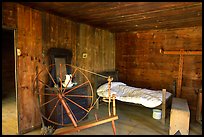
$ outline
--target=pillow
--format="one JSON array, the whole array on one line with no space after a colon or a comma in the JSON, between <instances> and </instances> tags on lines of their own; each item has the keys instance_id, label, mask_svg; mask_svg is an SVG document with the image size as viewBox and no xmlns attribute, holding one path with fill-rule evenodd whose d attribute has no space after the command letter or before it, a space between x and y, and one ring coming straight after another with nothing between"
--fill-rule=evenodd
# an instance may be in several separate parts
<instances>
[{"instance_id":1,"label":"pillow","mask_svg":"<svg viewBox=\"0 0 204 137\"><path fill-rule=\"evenodd\" d=\"M97 92L102 92L108 90L108 83L106 83L102 85L97 89ZM111 88L121 85L127 85L125 83L121 82L111 82Z\"/></svg>"}]
</instances>

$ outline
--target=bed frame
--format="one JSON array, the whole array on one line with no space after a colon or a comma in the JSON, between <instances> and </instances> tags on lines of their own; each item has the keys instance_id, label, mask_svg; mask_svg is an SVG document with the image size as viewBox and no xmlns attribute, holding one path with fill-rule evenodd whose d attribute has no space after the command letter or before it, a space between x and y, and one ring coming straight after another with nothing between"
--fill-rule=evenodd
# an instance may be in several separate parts
<instances>
[{"instance_id":1,"label":"bed frame","mask_svg":"<svg viewBox=\"0 0 204 137\"><path fill-rule=\"evenodd\" d=\"M162 104L156 107L154 107L162 110L162 116L161 120L162 124L165 124L166 122L166 118L167 114L166 112L167 108L170 108L171 106L172 98L172 94L167 100L166 97L166 89L162 89ZM104 72L98 73L105 76L109 76L113 78L113 83L114 81L117 82L118 80L118 71L107 71L109 72ZM95 81L96 86L95 84L94 88L95 87L94 91L96 91L99 86L105 83L106 83L108 82L104 79L99 77L97 77ZM97 109L99 109L99 103L100 103L102 99L99 101L98 102L96 106L97 106ZM137 104L133 104L137 106L141 106L143 105ZM124 103L132 104L134 103L130 103L126 102ZM98 96L97 94L96 96Z\"/></svg>"}]
</instances>

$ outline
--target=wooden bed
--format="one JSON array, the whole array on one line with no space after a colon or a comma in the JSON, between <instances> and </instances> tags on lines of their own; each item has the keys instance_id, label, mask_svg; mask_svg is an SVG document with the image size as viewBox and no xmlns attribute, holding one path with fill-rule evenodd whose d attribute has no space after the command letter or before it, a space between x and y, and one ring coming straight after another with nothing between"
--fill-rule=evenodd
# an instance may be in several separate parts
<instances>
[{"instance_id":1,"label":"wooden bed","mask_svg":"<svg viewBox=\"0 0 204 137\"><path fill-rule=\"evenodd\" d=\"M154 109L156 108L162 110L162 117L161 119L163 124L165 124L165 121L167 113L166 112L167 108L170 108L171 107L172 97L172 93L167 99L166 96L166 89L162 89L162 101L161 105L158 106L154 108ZM110 71L108 72L101 72L100 74L105 76L109 76L113 77L113 81L111 82L118 82L118 72L116 71ZM99 77L98 76L95 80L95 85L96 83L94 91L98 91L96 90L102 85L108 82L107 81L107 80L103 78ZM146 107L140 104L138 104L126 102L125 103L132 105L141 106ZM103 96L98 103L97 106L97 110L99 107L99 103L103 100ZM121 101L116 99L117 102L123 102ZM96 92L97 96L99 95Z\"/></svg>"}]
</instances>

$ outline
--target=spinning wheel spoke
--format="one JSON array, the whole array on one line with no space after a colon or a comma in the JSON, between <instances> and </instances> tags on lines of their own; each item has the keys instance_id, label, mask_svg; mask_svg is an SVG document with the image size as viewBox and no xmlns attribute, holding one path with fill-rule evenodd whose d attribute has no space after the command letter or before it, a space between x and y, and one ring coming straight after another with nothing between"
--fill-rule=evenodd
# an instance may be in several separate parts
<instances>
[{"instance_id":1,"label":"spinning wheel spoke","mask_svg":"<svg viewBox=\"0 0 204 137\"><path fill-rule=\"evenodd\" d=\"M62 77L61 68L62 64L60 64L60 90L62 93Z\"/></svg>"},{"instance_id":2,"label":"spinning wheel spoke","mask_svg":"<svg viewBox=\"0 0 204 137\"><path fill-rule=\"evenodd\" d=\"M87 81L83 83L67 91L64 95L68 94L70 92L86 84L90 82L88 81Z\"/></svg>"},{"instance_id":3,"label":"spinning wheel spoke","mask_svg":"<svg viewBox=\"0 0 204 137\"><path fill-rule=\"evenodd\" d=\"M69 100L69 101L77 106L82 109L86 111L86 112L90 112L88 110L84 108L80 105L70 99L66 97L64 98L68 100Z\"/></svg>"},{"instance_id":4,"label":"spinning wheel spoke","mask_svg":"<svg viewBox=\"0 0 204 137\"><path fill-rule=\"evenodd\" d=\"M58 98L59 97L56 97L42 104L41 107L49 103Z\"/></svg>"},{"instance_id":5,"label":"spinning wheel spoke","mask_svg":"<svg viewBox=\"0 0 204 137\"><path fill-rule=\"evenodd\" d=\"M64 94L65 90L67 87L70 81L71 81L75 74L77 70L77 67L72 74L72 76L68 83L67 82L65 89L64 87L63 92Z\"/></svg>"},{"instance_id":6,"label":"spinning wheel spoke","mask_svg":"<svg viewBox=\"0 0 204 137\"><path fill-rule=\"evenodd\" d=\"M53 94L43 93L35 93L39 95L44 95L53 96L57 96L57 94Z\"/></svg>"},{"instance_id":7,"label":"spinning wheel spoke","mask_svg":"<svg viewBox=\"0 0 204 137\"><path fill-rule=\"evenodd\" d=\"M49 71L48 72L47 68L45 68L51 79L55 86L56 85L57 85ZM60 92L58 88L56 89Z\"/></svg>"},{"instance_id":8,"label":"spinning wheel spoke","mask_svg":"<svg viewBox=\"0 0 204 137\"><path fill-rule=\"evenodd\" d=\"M75 74L78 69L76 67L73 73L72 72L72 76L73 78Z\"/></svg>"},{"instance_id":9,"label":"spinning wheel spoke","mask_svg":"<svg viewBox=\"0 0 204 137\"><path fill-rule=\"evenodd\" d=\"M62 125L64 125L64 116L63 109L63 105L61 103L61 112L62 116L61 114Z\"/></svg>"},{"instance_id":10,"label":"spinning wheel spoke","mask_svg":"<svg viewBox=\"0 0 204 137\"><path fill-rule=\"evenodd\" d=\"M66 95L64 96L77 97L81 97L84 98L82 97L87 98L92 98L94 96L81 95Z\"/></svg>"},{"instance_id":11,"label":"spinning wheel spoke","mask_svg":"<svg viewBox=\"0 0 204 137\"><path fill-rule=\"evenodd\" d=\"M56 103L49 116L48 119L50 119L50 117L51 117L53 113L56 108L56 107L60 100L59 99Z\"/></svg>"},{"instance_id":12,"label":"spinning wheel spoke","mask_svg":"<svg viewBox=\"0 0 204 137\"><path fill-rule=\"evenodd\" d=\"M49 88L52 88L41 80L39 78L38 81L39 81L43 84Z\"/></svg>"}]
</instances>

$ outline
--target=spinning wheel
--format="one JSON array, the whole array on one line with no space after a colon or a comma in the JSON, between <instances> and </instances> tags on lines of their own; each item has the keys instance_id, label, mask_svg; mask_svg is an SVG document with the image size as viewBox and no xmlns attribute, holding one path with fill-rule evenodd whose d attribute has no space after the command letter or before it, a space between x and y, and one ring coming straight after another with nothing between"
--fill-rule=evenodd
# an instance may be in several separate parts
<instances>
[{"instance_id":1,"label":"spinning wheel","mask_svg":"<svg viewBox=\"0 0 204 137\"><path fill-rule=\"evenodd\" d=\"M114 134L116 134L116 130L114 120L118 120L118 116L116 115L115 98L115 94L111 95L110 90L112 78L100 75L90 71L68 64L59 63L57 64L52 64L40 71L36 70L37 72L36 76L34 80L34 91L37 96L39 100L39 107L41 114L42 118L51 123L60 126L65 127L68 129L60 128L56 134L61 134L78 131L91 127L105 123L112 122L112 126ZM91 73L108 79L108 90L109 94L108 101L109 105L108 106L108 117L100 119L96 117L96 121L88 122L82 125L78 126L78 123L87 117L89 113L92 109L99 98L93 103L93 89L91 83L87 77L81 70ZM111 113L110 106L112 99L113 106L113 113ZM68 74L71 74L71 78L69 80L65 79L65 75L67 77ZM73 124L74 128L68 128L72 124ZM43 119L42 124L44 125Z\"/></svg>"},{"instance_id":2,"label":"spinning wheel","mask_svg":"<svg viewBox=\"0 0 204 137\"><path fill-rule=\"evenodd\" d=\"M36 76L34 80L34 93L38 96L39 102L39 108L41 112L42 117L47 121L51 122L53 124L60 126L68 126L72 123L77 128L77 123L85 119L89 112L93 107L93 89L91 84L89 80L85 74L81 70L74 66L67 64L60 64L58 65L52 64L40 71ZM64 82L66 73L72 74L71 79L66 83ZM57 73L54 76L53 73ZM81 113L75 113L80 112Z\"/></svg>"}]
</instances>

